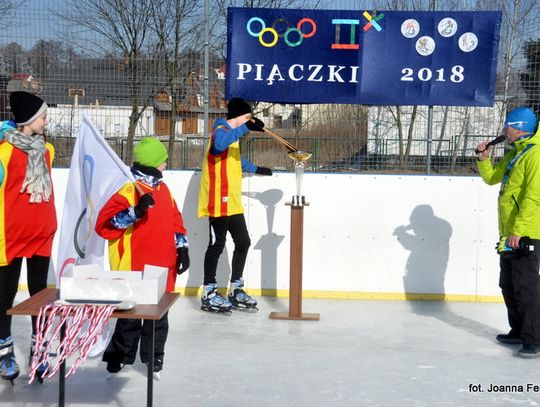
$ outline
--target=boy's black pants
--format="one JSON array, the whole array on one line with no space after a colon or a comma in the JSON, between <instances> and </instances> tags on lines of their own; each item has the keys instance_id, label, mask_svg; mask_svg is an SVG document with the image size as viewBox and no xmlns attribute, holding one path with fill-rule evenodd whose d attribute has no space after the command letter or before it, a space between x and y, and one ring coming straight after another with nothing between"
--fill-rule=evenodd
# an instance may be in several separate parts
<instances>
[{"instance_id":1,"label":"boy's black pants","mask_svg":"<svg viewBox=\"0 0 540 407\"><path fill-rule=\"evenodd\" d=\"M219 258L225 246L227 231L231 234L234 244L234 249L231 267L231 281L236 281L242 277L248 251L251 243L244 216L243 214L231 215L233 216L215 217L209 217L209 243L204 260L204 286L216 282L216 273Z\"/></svg>"},{"instance_id":2,"label":"boy's black pants","mask_svg":"<svg viewBox=\"0 0 540 407\"><path fill-rule=\"evenodd\" d=\"M105 351L102 360L105 362L115 362L123 364L133 364L135 360L139 341L141 341L140 350L140 356L143 363L147 363L151 345L149 339L150 332L152 324L152 320L126 319L118 319L116 323L115 330L110 342ZM164 350L169 328L168 321L168 312L161 319L155 321L154 352L154 361L160 359L163 363L164 354Z\"/></svg>"}]
</instances>

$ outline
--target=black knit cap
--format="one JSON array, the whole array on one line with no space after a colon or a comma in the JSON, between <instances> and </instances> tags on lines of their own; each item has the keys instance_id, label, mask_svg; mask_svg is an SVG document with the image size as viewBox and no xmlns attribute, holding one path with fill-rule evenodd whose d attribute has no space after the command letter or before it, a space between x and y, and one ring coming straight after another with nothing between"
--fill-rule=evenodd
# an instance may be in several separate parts
<instances>
[{"instance_id":1,"label":"black knit cap","mask_svg":"<svg viewBox=\"0 0 540 407\"><path fill-rule=\"evenodd\" d=\"M19 125L26 125L31 123L46 111L47 107L46 103L39 97L31 93L21 91L11 92L10 99L11 112L13 113L15 122Z\"/></svg>"},{"instance_id":2,"label":"black knit cap","mask_svg":"<svg viewBox=\"0 0 540 407\"><path fill-rule=\"evenodd\" d=\"M232 119L248 113L252 113L251 107L244 99L240 98L232 98L228 104L228 108L227 119Z\"/></svg>"}]
</instances>

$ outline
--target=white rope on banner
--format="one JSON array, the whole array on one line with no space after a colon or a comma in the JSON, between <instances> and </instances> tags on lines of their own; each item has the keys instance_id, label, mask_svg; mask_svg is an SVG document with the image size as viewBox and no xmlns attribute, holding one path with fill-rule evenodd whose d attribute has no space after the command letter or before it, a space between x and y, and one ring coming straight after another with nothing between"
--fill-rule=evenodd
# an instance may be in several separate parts
<instances>
[{"instance_id":1,"label":"white rope on banner","mask_svg":"<svg viewBox=\"0 0 540 407\"><path fill-rule=\"evenodd\" d=\"M36 379L36 373L39 366L48 364L44 372L41 376L50 378L56 374L65 360L76 358L66 377L69 377L87 358L92 347L98 340L113 313L117 307L116 305L101 305L92 304L68 305L51 303L41 308L36 322L37 326L34 348L34 353L31 359L30 370L30 384ZM62 326L65 326L65 334L63 339L60 338ZM56 349L52 348L57 343ZM54 353L56 357L51 357Z\"/></svg>"}]
</instances>

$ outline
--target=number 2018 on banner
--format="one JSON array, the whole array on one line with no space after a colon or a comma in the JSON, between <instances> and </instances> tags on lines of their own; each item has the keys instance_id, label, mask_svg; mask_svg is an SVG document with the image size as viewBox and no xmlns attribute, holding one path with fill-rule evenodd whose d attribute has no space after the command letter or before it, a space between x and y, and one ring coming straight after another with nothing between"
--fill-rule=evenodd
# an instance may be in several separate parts
<instances>
[{"instance_id":1,"label":"number 2018 on banner","mask_svg":"<svg viewBox=\"0 0 540 407\"><path fill-rule=\"evenodd\" d=\"M423 81L429 81L433 79L436 81L445 82L448 78L451 82L458 83L464 81L464 67L460 65L457 65L452 67L449 73L443 68L435 70L435 74L430 68L422 68L417 71L416 76L418 80ZM401 71L402 75L401 77L401 81L415 81L415 73L414 69L410 68L403 68Z\"/></svg>"}]
</instances>

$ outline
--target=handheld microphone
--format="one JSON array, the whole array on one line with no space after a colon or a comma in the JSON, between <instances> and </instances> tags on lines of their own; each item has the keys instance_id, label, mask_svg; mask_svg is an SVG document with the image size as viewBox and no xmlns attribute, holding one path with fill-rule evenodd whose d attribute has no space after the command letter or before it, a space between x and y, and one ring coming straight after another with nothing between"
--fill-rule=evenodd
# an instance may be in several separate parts
<instances>
[{"instance_id":1,"label":"handheld microphone","mask_svg":"<svg viewBox=\"0 0 540 407\"><path fill-rule=\"evenodd\" d=\"M499 136L487 143L485 149L482 151L475 149L475 153L478 154L484 151L490 146L493 146L501 143L506 140L506 139L505 135L501 135Z\"/></svg>"}]
</instances>

